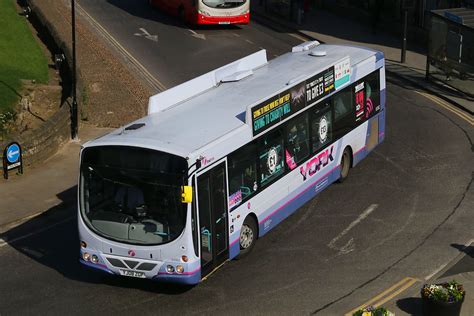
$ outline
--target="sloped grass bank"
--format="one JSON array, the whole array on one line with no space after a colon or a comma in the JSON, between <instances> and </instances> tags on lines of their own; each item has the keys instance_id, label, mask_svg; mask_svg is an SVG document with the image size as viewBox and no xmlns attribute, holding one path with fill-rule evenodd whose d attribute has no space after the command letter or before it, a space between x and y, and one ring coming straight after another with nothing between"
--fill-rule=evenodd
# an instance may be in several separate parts
<instances>
[{"instance_id":1,"label":"sloped grass bank","mask_svg":"<svg viewBox=\"0 0 474 316\"><path fill-rule=\"evenodd\" d=\"M16 10L14 0L0 0L0 114L10 112L20 97L21 85L21 79L34 80L39 83L48 83L48 60L41 48L32 34L25 17L19 15Z\"/></svg>"}]
</instances>

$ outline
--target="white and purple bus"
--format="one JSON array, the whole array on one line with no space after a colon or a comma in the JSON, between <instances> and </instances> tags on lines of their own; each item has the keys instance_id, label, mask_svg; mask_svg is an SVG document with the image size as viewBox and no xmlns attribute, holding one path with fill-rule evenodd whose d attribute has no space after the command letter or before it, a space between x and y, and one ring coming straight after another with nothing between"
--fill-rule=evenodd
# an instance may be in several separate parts
<instances>
[{"instance_id":1,"label":"white and purple bus","mask_svg":"<svg viewBox=\"0 0 474 316\"><path fill-rule=\"evenodd\" d=\"M284 219L335 181L342 181L348 176L350 168L355 166L384 139L385 123L385 70L383 53L360 47L320 44L314 40L294 47L291 52L268 61L264 50L258 52L151 97L147 116L86 144L82 147L78 198L81 264L112 274L189 284L195 284L225 261L248 254L258 238L263 236Z\"/></svg>"}]
</instances>

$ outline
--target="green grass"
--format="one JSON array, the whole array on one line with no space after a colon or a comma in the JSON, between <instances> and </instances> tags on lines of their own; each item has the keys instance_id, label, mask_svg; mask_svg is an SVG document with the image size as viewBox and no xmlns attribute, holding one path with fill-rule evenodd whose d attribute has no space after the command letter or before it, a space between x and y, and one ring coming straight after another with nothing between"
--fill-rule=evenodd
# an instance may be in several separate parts
<instances>
[{"instance_id":1,"label":"green grass","mask_svg":"<svg viewBox=\"0 0 474 316\"><path fill-rule=\"evenodd\" d=\"M4 113L13 109L15 104L19 100L19 96L21 89L21 79L34 80L40 83L47 83L48 79L48 60L41 48L33 36L30 29L27 24L26 18L18 14L13 0L0 0L0 113Z\"/></svg>"}]
</instances>

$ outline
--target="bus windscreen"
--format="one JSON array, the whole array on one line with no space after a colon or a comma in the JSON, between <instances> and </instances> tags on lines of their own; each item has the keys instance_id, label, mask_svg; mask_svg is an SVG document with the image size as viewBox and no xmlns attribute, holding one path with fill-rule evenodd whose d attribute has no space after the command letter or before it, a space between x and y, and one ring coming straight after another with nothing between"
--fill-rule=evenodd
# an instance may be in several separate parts
<instances>
[{"instance_id":1,"label":"bus windscreen","mask_svg":"<svg viewBox=\"0 0 474 316\"><path fill-rule=\"evenodd\" d=\"M238 7L242 5L247 1L245 0L203 0L203 3L208 6L212 8L225 8L225 9Z\"/></svg>"},{"instance_id":2,"label":"bus windscreen","mask_svg":"<svg viewBox=\"0 0 474 316\"><path fill-rule=\"evenodd\" d=\"M129 244L152 245L164 244L177 238L185 227L186 205L181 202L181 187L184 183L184 176L187 169L186 161L182 158L156 151L140 148L117 146L100 146L85 149L82 156L80 184L80 205L82 217L89 228L104 237Z\"/></svg>"}]
</instances>

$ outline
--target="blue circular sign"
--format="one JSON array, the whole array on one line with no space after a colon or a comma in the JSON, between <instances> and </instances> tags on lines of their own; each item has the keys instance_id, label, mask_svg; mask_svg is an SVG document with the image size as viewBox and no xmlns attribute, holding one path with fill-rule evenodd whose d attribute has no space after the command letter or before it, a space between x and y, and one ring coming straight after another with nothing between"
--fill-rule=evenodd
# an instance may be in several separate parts
<instances>
[{"instance_id":1,"label":"blue circular sign","mask_svg":"<svg viewBox=\"0 0 474 316\"><path fill-rule=\"evenodd\" d=\"M16 144L11 144L7 149L6 155L9 163L15 163L19 160L20 154L20 149L18 145Z\"/></svg>"}]
</instances>

